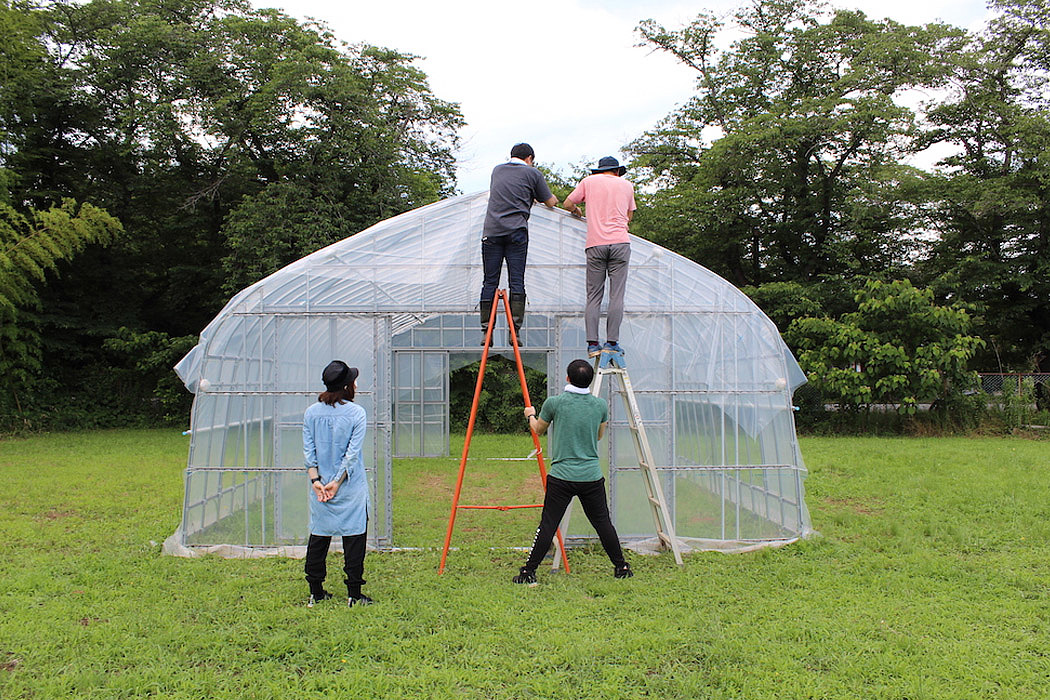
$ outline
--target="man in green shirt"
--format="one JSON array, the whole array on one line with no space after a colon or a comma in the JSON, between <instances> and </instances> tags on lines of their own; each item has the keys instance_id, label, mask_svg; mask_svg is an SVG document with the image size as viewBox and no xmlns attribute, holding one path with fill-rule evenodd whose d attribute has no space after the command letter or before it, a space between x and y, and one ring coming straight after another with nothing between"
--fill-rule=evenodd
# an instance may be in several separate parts
<instances>
[{"instance_id":1,"label":"man in green shirt","mask_svg":"<svg viewBox=\"0 0 1050 700\"><path fill-rule=\"evenodd\" d=\"M536 585L536 569L550 548L557 527L573 497L578 497L588 519L598 534L603 547L613 564L615 578L628 578L634 574L625 559L609 512L597 446L607 427L609 412L606 402L588 391L595 371L586 360L576 359L568 365L565 392L545 400L538 418L534 407L525 408L525 415L532 429L540 436L552 427L552 460L546 484L546 491L540 522L529 558L512 582L522 584Z\"/></svg>"}]
</instances>

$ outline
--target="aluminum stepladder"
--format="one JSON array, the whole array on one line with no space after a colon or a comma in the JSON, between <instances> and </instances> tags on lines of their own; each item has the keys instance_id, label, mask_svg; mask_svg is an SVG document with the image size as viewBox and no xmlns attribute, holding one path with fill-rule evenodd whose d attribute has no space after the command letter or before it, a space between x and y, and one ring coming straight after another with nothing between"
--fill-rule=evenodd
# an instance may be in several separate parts
<instances>
[{"instance_id":1,"label":"aluminum stepladder","mask_svg":"<svg viewBox=\"0 0 1050 700\"><path fill-rule=\"evenodd\" d=\"M460 505L459 500L465 473L465 468L477 414L478 406L498 308L502 305L506 317L524 401L524 405L527 409L531 404L517 337L509 307L508 293L502 289L495 292L488 327L486 334L463 448L447 531L439 568L439 575L444 572L457 512L461 509L481 509L507 511L512 509L531 508L542 508L542 504L506 505ZM547 476L542 450L538 435L530 428L542 487L545 492ZM556 532L556 545L566 572L570 570L565 551L562 533L560 527Z\"/></svg>"},{"instance_id":2,"label":"aluminum stepladder","mask_svg":"<svg viewBox=\"0 0 1050 700\"><path fill-rule=\"evenodd\" d=\"M634 442L648 502L653 516L657 536L662 547L672 550L677 565L683 565L680 545L676 537L658 473L625 362L623 352L614 352L604 349L595 361L595 373L590 389L591 395L600 396L603 379L606 375L618 377L620 381L620 393L623 398L629 427ZM571 510L567 510L561 525L566 528ZM556 557L552 568L558 568L558 561Z\"/></svg>"}]
</instances>

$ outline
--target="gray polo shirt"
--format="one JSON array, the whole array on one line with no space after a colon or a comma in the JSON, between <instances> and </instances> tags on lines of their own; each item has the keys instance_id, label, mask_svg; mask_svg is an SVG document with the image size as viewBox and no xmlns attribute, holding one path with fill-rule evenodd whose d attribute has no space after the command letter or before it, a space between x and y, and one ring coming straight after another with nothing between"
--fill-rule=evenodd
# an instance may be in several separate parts
<instances>
[{"instance_id":1,"label":"gray polo shirt","mask_svg":"<svg viewBox=\"0 0 1050 700\"><path fill-rule=\"evenodd\" d=\"M508 235L518 230L526 228L533 201L545 202L553 197L541 172L525 163L512 161L497 166L492 172L488 205L483 230L483 237L495 237Z\"/></svg>"}]
</instances>

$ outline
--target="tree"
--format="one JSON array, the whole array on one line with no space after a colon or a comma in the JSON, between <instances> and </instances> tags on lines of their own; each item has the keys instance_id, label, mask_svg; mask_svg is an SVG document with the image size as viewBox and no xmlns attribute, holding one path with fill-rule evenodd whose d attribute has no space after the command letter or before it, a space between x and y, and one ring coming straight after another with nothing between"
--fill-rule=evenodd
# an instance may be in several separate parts
<instances>
[{"instance_id":1,"label":"tree","mask_svg":"<svg viewBox=\"0 0 1050 700\"><path fill-rule=\"evenodd\" d=\"M57 271L59 261L68 261L90 244L105 245L115 240L122 230L120 223L106 212L89 204L78 205L71 200L65 200L61 205L42 212L31 211L26 215L20 214L9 205L0 203L0 397L0 405L13 398L17 402L17 391L40 365L41 338L30 313L39 306L38 288L46 279L47 273Z\"/></svg>"},{"instance_id":2,"label":"tree","mask_svg":"<svg viewBox=\"0 0 1050 700\"><path fill-rule=\"evenodd\" d=\"M47 284L39 293L43 357L76 357L76 369L58 379L72 386L87 385L106 376L116 348L139 347L126 338L146 338L151 346L197 334L232 292L313 250L395 214L438 199L454 191L454 153L462 120L458 107L433 96L412 55L369 46L343 45L324 26L299 22L275 10L253 10L246 0L47 0L34 4L0 1L0 47L0 181L8 183L10 205L20 212L45 209L66 196L104 209L121 221L127 234L110 248L90 247L62 275L62 284Z\"/></svg>"},{"instance_id":3,"label":"tree","mask_svg":"<svg viewBox=\"0 0 1050 700\"><path fill-rule=\"evenodd\" d=\"M824 12L818 4L801 0L757 0L735 13L733 29L744 36L719 49L723 23L712 15L702 15L684 28L672 32L649 19L638 27L645 41L697 70L697 94L658 126L630 145L634 166L656 190L638 216L641 233L694 259L740 285L776 280L810 281L827 274L855 275L900 270L916 243L912 235L922 211L913 197L922 174L897 164L910 147L915 115L894 101L905 90L938 82L942 73L937 57L956 48L960 33L943 25L907 26L888 20L875 21L856 11Z\"/></svg>"},{"instance_id":4,"label":"tree","mask_svg":"<svg viewBox=\"0 0 1050 700\"><path fill-rule=\"evenodd\" d=\"M795 319L810 317L819 317L825 315L825 311L816 294L817 289L812 285L808 286L795 282L770 282L757 287L751 286L744 287L740 290L748 295L782 331L787 329Z\"/></svg>"},{"instance_id":5,"label":"tree","mask_svg":"<svg viewBox=\"0 0 1050 700\"><path fill-rule=\"evenodd\" d=\"M967 365L984 341L970 334L972 324L967 310L960 305L940 306L934 303L932 291L917 289L905 280L886 283L872 280L863 286L854 297L858 309L839 318L809 317L793 320L785 334L785 339L796 352L801 366L810 380L823 395L843 408L854 410L876 404L895 404L902 413L914 413L917 403L952 398L973 385L974 376Z\"/></svg>"},{"instance_id":6,"label":"tree","mask_svg":"<svg viewBox=\"0 0 1050 700\"><path fill-rule=\"evenodd\" d=\"M226 218L222 229L230 252L222 262L226 274L222 288L228 295L315 250L342 239L388 217L451 194L454 176L449 144L455 142L453 129L461 124L457 109L430 96L423 73L411 65L413 56L364 46L358 55L339 69L347 74L340 80L332 79L327 89L334 91L345 89L339 80L358 81L370 100L366 115L341 109L337 93L318 101L311 108L313 126L300 127L317 133L302 135L301 155L279 171L279 177L257 192L245 196ZM449 142L428 140L444 131Z\"/></svg>"},{"instance_id":7,"label":"tree","mask_svg":"<svg viewBox=\"0 0 1050 700\"><path fill-rule=\"evenodd\" d=\"M1050 7L1037 0L995 0L991 6L1000 13L982 34L971 37L967 47L952 62L950 95L930 108L928 142L955 145L956 152L941 162L941 175L931 183L931 198L937 202L936 229L940 237L921 269L941 298L961 300L978 305L977 331L990 342L979 361L987 369L1044 369L1050 354L1050 158L1050 96L1045 89L1050 72Z\"/></svg>"},{"instance_id":8,"label":"tree","mask_svg":"<svg viewBox=\"0 0 1050 700\"><path fill-rule=\"evenodd\" d=\"M433 97L412 56L374 47L341 45L321 26L303 24L274 10L254 11L242 0L96 0L90 3L54 2L33 13L57 97L22 109L9 123L12 149L3 163L19 175L13 194L26 205L41 206L63 195L97 203L121 219L130 235L115 251L88 261L67 279L63 298L95 296L117 312L110 325L185 334L199 330L232 291L221 260L233 256L225 268L238 271L237 284L253 282L237 265L275 234L249 222L262 220L258 213L237 218L235 232L226 229L232 211L261 207L271 224L287 220L270 206L285 199L290 188L301 207L320 206L342 217L321 240L309 235L304 245L287 225L280 236L291 255L300 256L314 243L324 244L390 216L434 200L452 191L456 130L463 123L457 107ZM278 266L296 259L276 258Z\"/></svg>"}]
</instances>

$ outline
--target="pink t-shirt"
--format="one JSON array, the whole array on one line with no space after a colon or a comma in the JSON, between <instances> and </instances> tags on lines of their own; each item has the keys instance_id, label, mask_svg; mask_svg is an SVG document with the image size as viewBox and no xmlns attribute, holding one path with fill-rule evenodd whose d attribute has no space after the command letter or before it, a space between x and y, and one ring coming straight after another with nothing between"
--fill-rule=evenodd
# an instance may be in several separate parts
<instances>
[{"instance_id":1,"label":"pink t-shirt","mask_svg":"<svg viewBox=\"0 0 1050 700\"><path fill-rule=\"evenodd\" d=\"M619 176L608 173L597 173L584 178L565 201L577 204L586 203L587 237L585 247L629 242L628 227L628 213L636 209L633 184Z\"/></svg>"}]
</instances>

